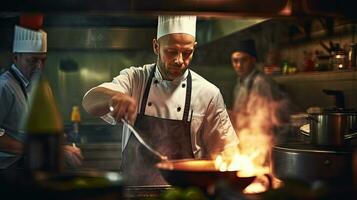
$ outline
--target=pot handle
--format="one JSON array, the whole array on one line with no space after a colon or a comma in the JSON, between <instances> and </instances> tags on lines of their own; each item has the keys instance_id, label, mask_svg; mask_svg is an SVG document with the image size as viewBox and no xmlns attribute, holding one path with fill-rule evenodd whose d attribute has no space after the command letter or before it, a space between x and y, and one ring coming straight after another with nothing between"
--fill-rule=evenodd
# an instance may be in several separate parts
<instances>
[{"instance_id":1,"label":"pot handle","mask_svg":"<svg viewBox=\"0 0 357 200\"><path fill-rule=\"evenodd\" d=\"M306 131L302 129L304 128L301 128L306 125L304 125L299 128L299 132L305 136L309 137L310 135L310 131Z\"/></svg>"}]
</instances>

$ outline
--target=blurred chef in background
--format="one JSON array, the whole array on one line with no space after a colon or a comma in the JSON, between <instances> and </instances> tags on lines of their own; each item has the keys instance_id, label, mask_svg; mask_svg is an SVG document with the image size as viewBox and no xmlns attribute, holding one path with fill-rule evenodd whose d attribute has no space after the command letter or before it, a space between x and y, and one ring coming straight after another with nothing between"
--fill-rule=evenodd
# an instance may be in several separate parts
<instances>
[{"instance_id":1,"label":"blurred chef in background","mask_svg":"<svg viewBox=\"0 0 357 200\"><path fill-rule=\"evenodd\" d=\"M13 49L13 54L12 58L13 62L9 69L0 76L0 162L0 169L5 169L14 168L19 169L24 168L23 147L26 137L26 133L20 126L22 118L28 112L29 106L28 97L31 91L35 79L39 77L44 68L45 61L47 56L47 33L38 28L38 23L32 27L32 24L26 24L21 26L15 25ZM67 145L63 146L66 164L71 167L77 166L81 164L82 156L79 148ZM20 16L20 21L31 21L31 19L22 20L23 17L34 18L38 19L39 15Z\"/></svg>"},{"instance_id":2,"label":"blurred chef in background","mask_svg":"<svg viewBox=\"0 0 357 200\"><path fill-rule=\"evenodd\" d=\"M196 16L159 16L157 38L153 39L153 50L157 57L156 63L148 64L141 67L132 67L122 70L118 76L114 78L112 82L104 83L88 91L83 100L83 106L88 112L113 124L122 120L126 119L141 131L144 138L153 148L170 159L197 158L211 158L222 152L227 152L237 148L238 140L227 113L222 96L218 88L188 68L196 46ZM155 161L152 156L138 141L124 124L122 140L123 147L122 158L122 169L129 185L136 185L167 184L163 179L154 165Z\"/></svg>"},{"instance_id":3,"label":"blurred chef in background","mask_svg":"<svg viewBox=\"0 0 357 200\"><path fill-rule=\"evenodd\" d=\"M234 104L230 115L233 123L238 133L243 129L254 126L263 126L260 128L269 133L273 133L275 128L280 126L289 122L290 118L289 105L289 100L286 94L281 90L276 82L270 77L259 71L256 64L257 62L257 54L254 40L248 38L247 40L239 41L231 54L231 59L232 65L238 76L237 84L234 93Z\"/></svg>"}]
</instances>

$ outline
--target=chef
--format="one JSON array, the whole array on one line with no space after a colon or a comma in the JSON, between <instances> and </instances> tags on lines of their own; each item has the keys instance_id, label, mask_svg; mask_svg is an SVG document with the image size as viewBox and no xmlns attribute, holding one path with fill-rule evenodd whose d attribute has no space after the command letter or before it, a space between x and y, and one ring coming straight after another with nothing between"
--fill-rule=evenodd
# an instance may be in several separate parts
<instances>
[{"instance_id":1,"label":"chef","mask_svg":"<svg viewBox=\"0 0 357 200\"><path fill-rule=\"evenodd\" d=\"M83 107L91 114L99 117L112 124L119 122L124 118L133 124L139 130L146 141L156 150L170 159L197 158L213 158L218 154L232 151L237 148L238 139L229 119L222 96L218 88L193 71L189 67L197 43L195 39L196 25L196 16L159 16L158 21L157 37L153 41L153 50L157 57L156 62L138 67L132 67L124 69L110 82L104 83L88 91L83 98ZM155 157L140 144L134 135L129 132L128 127L124 125L122 139L122 169L129 185L150 185L167 184L154 166Z\"/></svg>"},{"instance_id":2,"label":"chef","mask_svg":"<svg viewBox=\"0 0 357 200\"><path fill-rule=\"evenodd\" d=\"M9 69L0 76L0 169L24 169L23 155L23 146L26 136L25 132L20 126L22 118L27 112L29 108L29 104L28 97L31 91L33 82L39 75L44 68L44 64L47 56L47 33L38 28L36 23L36 28L29 23L22 25L15 25L13 49L13 63ZM64 144L63 148L66 161L70 166L76 166L80 164L82 157L80 149ZM20 21L38 21L39 15L26 15L20 17Z\"/></svg>"},{"instance_id":3,"label":"chef","mask_svg":"<svg viewBox=\"0 0 357 200\"><path fill-rule=\"evenodd\" d=\"M279 87L277 83L270 77L259 71L257 65L257 54L254 40L250 39L239 41L238 40L231 54L231 58L232 66L236 72L239 78L234 92L235 94L233 110L230 114L234 125L238 134L242 129L246 129L247 127L264 126L263 130L270 129L275 129L284 124L288 123L292 105L287 96ZM264 123L259 123L259 119L263 119Z\"/></svg>"}]
</instances>

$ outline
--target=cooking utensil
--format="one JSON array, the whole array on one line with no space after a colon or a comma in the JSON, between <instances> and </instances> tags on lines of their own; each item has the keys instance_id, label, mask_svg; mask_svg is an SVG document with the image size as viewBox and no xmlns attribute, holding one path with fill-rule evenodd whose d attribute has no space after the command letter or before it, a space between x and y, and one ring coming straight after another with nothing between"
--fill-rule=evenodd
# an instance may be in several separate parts
<instances>
[{"instance_id":1,"label":"cooking utensil","mask_svg":"<svg viewBox=\"0 0 357 200\"><path fill-rule=\"evenodd\" d=\"M200 187L206 190L208 187L212 186L217 182L221 180L227 181L235 185L237 189L242 190L252 182L255 178L255 176L247 177L240 177L237 175L237 171L224 171L222 172L215 168L214 161L212 160L186 159L168 160L167 156L163 155L152 148L144 141L137 130L130 124L124 119L122 119L122 122L127 125L132 132L141 144L145 146L148 150L161 159L161 162L157 163L156 166L166 181L172 185L185 187L194 185L195 186Z\"/></svg>"},{"instance_id":2,"label":"cooking utensil","mask_svg":"<svg viewBox=\"0 0 357 200\"><path fill-rule=\"evenodd\" d=\"M273 175L282 180L295 179L306 181L310 181L321 180L325 181L350 183L352 176L352 149L348 148L334 147L336 148L320 147L316 147L315 145L299 143L290 143L288 144L281 144L273 147L272 152L272 160L271 167Z\"/></svg>"},{"instance_id":3,"label":"cooking utensil","mask_svg":"<svg viewBox=\"0 0 357 200\"><path fill-rule=\"evenodd\" d=\"M190 186L196 186L201 188L205 190L212 186L220 181L225 181L230 183L236 187L236 189L241 191L254 181L255 176L243 177L238 176L237 171L220 171L216 169L213 160L195 159L197 160L189 159L183 159L179 160L173 160L163 161L156 164L156 166L160 171L165 180L172 185L177 186L185 187Z\"/></svg>"},{"instance_id":4,"label":"cooking utensil","mask_svg":"<svg viewBox=\"0 0 357 200\"><path fill-rule=\"evenodd\" d=\"M309 114L309 125L304 125L300 127L300 133L310 137L311 144L317 145L328 146L340 146L344 145L346 140L349 140L357 137L357 132L350 132L355 130L357 115L357 113L353 112L322 112L320 113L313 113Z\"/></svg>"},{"instance_id":5,"label":"cooking utensil","mask_svg":"<svg viewBox=\"0 0 357 200\"><path fill-rule=\"evenodd\" d=\"M159 152L155 150L143 140L143 139L140 135L138 131L126 120L125 119L121 119L121 120L131 131L135 136L139 142L151 152L155 155L161 159L159 160L168 160L168 157L163 155Z\"/></svg>"}]
</instances>

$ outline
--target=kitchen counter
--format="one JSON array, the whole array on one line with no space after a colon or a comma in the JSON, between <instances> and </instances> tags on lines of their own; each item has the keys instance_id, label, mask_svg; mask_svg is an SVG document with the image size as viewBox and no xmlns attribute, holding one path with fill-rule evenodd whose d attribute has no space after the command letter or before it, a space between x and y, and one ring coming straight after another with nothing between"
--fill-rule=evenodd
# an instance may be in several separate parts
<instances>
[{"instance_id":1,"label":"kitchen counter","mask_svg":"<svg viewBox=\"0 0 357 200\"><path fill-rule=\"evenodd\" d=\"M124 187L123 194L124 199L129 200L135 200L150 199L154 199L159 197L161 193L166 191L172 188L172 186L168 185L160 185L158 186L128 186Z\"/></svg>"},{"instance_id":2,"label":"kitchen counter","mask_svg":"<svg viewBox=\"0 0 357 200\"><path fill-rule=\"evenodd\" d=\"M29 198L59 200L79 200L83 199L90 200L108 200L112 199L135 200L169 200L165 198L160 198L161 194L173 188L171 185L147 186L124 186L122 181L117 182L118 184L106 187L97 187L65 190L64 184L59 184L57 190L49 190L32 183L24 178L19 171L10 171L2 170L0 173L0 193L6 197L11 195L11 199L19 199ZM313 200L336 199L354 199L357 195L357 189L353 185L347 186L340 186L336 185L332 187L320 182L310 183L289 180L289 181L284 182L285 186L278 189L271 189L264 193L249 195L245 195L234 189L228 185L222 184L218 184L215 196L206 199L211 199L230 200L235 199L239 200L280 199L309 199ZM8 177L13 177L10 181Z\"/></svg>"}]
</instances>

